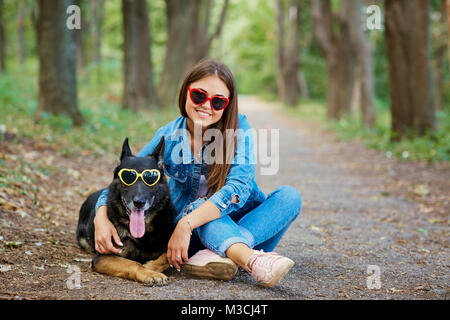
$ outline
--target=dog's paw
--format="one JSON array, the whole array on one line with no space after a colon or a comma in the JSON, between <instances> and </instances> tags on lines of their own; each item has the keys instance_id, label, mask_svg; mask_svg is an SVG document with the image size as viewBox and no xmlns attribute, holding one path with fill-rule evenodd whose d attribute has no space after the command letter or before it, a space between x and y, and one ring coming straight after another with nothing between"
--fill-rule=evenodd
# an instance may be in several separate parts
<instances>
[{"instance_id":1,"label":"dog's paw","mask_svg":"<svg viewBox=\"0 0 450 320\"><path fill-rule=\"evenodd\" d=\"M158 272L148 271L147 270L142 272L143 274L139 277L139 281L147 285L152 286L159 286L166 285L168 284L170 279L165 275L161 273Z\"/></svg>"}]
</instances>

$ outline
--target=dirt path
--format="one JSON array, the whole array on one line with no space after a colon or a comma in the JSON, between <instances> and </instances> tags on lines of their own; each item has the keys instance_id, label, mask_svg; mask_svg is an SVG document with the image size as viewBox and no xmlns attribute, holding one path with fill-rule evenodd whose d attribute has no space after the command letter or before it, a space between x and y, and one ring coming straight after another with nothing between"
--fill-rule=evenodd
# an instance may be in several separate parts
<instances>
[{"instance_id":1,"label":"dirt path","mask_svg":"<svg viewBox=\"0 0 450 320\"><path fill-rule=\"evenodd\" d=\"M283 184L292 185L300 191L303 201L302 213L285 235L276 251L292 258L296 264L281 284L272 289L265 289L259 286L241 269L231 282L212 281L187 278L182 272L168 272L172 282L166 287L155 288L124 280L93 273L89 267L89 255L79 249L75 240L75 231L79 206L89 192L107 185L116 161L114 157L96 158L90 155L68 158L56 155L48 144L22 139L19 145L1 144L0 160L8 168L29 167L30 177L40 182L38 188L27 189L25 181L0 189L0 287L0 298L45 299L448 299L450 266L448 210L449 206L450 174L448 165L429 166L415 163L399 163L365 147L356 142L338 142L332 134L322 131L317 125L283 115L275 106L252 97L242 97L240 101L241 109L255 129L280 129L280 157L278 174L268 176L259 175L261 165L257 166L257 180L266 194ZM48 175L37 174L33 162L51 167ZM81 288L72 287L79 276Z\"/></svg>"}]
</instances>

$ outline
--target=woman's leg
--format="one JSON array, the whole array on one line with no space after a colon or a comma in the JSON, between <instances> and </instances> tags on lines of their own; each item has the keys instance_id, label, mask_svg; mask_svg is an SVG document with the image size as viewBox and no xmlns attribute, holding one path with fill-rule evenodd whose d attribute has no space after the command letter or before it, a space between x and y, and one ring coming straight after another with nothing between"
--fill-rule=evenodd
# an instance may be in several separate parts
<instances>
[{"instance_id":1,"label":"woman's leg","mask_svg":"<svg viewBox=\"0 0 450 320\"><path fill-rule=\"evenodd\" d=\"M294 188L290 186L281 186L266 197L264 202L241 218L237 223L243 230L247 230L253 237L252 246L256 249L262 249L267 252L272 251L279 242L291 224L297 217L300 213L302 204L299 192Z\"/></svg>"},{"instance_id":2,"label":"woman's leg","mask_svg":"<svg viewBox=\"0 0 450 320\"><path fill-rule=\"evenodd\" d=\"M253 247L270 251L276 246L285 232L301 211L301 201L300 196L297 190L289 186L282 186L270 194L263 203L253 210L249 212L237 222L233 221L230 216L225 216L210 222L196 229L195 232L203 245L207 248L222 256L226 256L245 270L251 271L247 264L255 253Z\"/></svg>"},{"instance_id":3,"label":"woman's leg","mask_svg":"<svg viewBox=\"0 0 450 320\"><path fill-rule=\"evenodd\" d=\"M272 251L295 218L299 215L301 208L301 199L297 190L290 186L281 186L266 197L264 202L241 218L237 223L232 220L230 216L225 216L210 222L200 227L196 230L197 234L204 246L208 248L222 256L227 256L239 265L241 261L234 260L243 260L252 252L251 248L255 247L267 251ZM245 250L243 244L249 249Z\"/></svg>"}]
</instances>

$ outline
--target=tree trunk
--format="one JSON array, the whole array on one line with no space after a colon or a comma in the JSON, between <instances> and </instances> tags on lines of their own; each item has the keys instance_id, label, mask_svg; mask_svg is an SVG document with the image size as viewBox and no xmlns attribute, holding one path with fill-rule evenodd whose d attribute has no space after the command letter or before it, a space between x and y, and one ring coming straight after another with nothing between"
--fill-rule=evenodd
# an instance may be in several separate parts
<instances>
[{"instance_id":1,"label":"tree trunk","mask_svg":"<svg viewBox=\"0 0 450 320\"><path fill-rule=\"evenodd\" d=\"M446 2L442 1L440 9L440 19L439 23L446 27L442 28L436 28L435 33L432 33L432 43L434 43L433 50L434 59L431 63L434 77L434 87L435 109L438 110L444 110L443 101L444 71L444 65L445 57L447 50L447 41L450 37L445 31L447 24L446 6Z\"/></svg>"},{"instance_id":2,"label":"tree trunk","mask_svg":"<svg viewBox=\"0 0 450 320\"><path fill-rule=\"evenodd\" d=\"M104 0L89 0L89 6L92 13L92 30L94 41L94 46L93 61L97 64L101 62L101 42L102 28L104 16Z\"/></svg>"},{"instance_id":3,"label":"tree trunk","mask_svg":"<svg viewBox=\"0 0 450 320\"><path fill-rule=\"evenodd\" d=\"M17 21L18 43L19 63L23 65L25 58L25 22L26 10L25 3L20 1L18 9Z\"/></svg>"},{"instance_id":4,"label":"tree trunk","mask_svg":"<svg viewBox=\"0 0 450 320\"><path fill-rule=\"evenodd\" d=\"M78 109L77 94L76 69L76 48L73 35L66 25L66 9L72 3L68 1L39 0L38 36L39 46L39 93L38 106L35 115L36 120L39 120L42 112L48 112L54 114L67 113L72 119L75 126L82 124L84 120Z\"/></svg>"},{"instance_id":5,"label":"tree trunk","mask_svg":"<svg viewBox=\"0 0 450 320\"><path fill-rule=\"evenodd\" d=\"M299 73L300 66L299 53L300 6L299 0L291 0L286 11L282 0L276 0L277 16L277 65L278 73L277 80L279 97L282 102L290 106L296 106L298 97L301 91ZM285 21L286 14L288 18L287 24Z\"/></svg>"},{"instance_id":6,"label":"tree trunk","mask_svg":"<svg viewBox=\"0 0 450 320\"><path fill-rule=\"evenodd\" d=\"M448 47L447 45L448 53L448 61L450 62L450 0L446 0L446 17L447 25ZM450 63L449 64L449 73L450 71Z\"/></svg>"},{"instance_id":7,"label":"tree trunk","mask_svg":"<svg viewBox=\"0 0 450 320\"><path fill-rule=\"evenodd\" d=\"M339 13L332 13L330 0L313 0L312 4L313 8L313 13L314 33L325 57L327 66L328 76L327 105L328 105L327 116L332 119L339 119L342 114L350 112L353 89L354 77L354 45L352 41L350 25L350 20L351 16L348 8L349 2L341 2L341 9ZM336 24L335 28L332 24Z\"/></svg>"},{"instance_id":8,"label":"tree trunk","mask_svg":"<svg viewBox=\"0 0 450 320\"><path fill-rule=\"evenodd\" d=\"M163 70L159 84L158 92L160 96L161 103L163 107L169 107L175 104L177 92L184 70L184 61L186 58L186 50L189 40L189 31L192 27L192 22L190 18L190 1L166 0L167 19L168 31L168 36L166 44L166 53Z\"/></svg>"},{"instance_id":9,"label":"tree trunk","mask_svg":"<svg viewBox=\"0 0 450 320\"><path fill-rule=\"evenodd\" d=\"M443 65L445 53L445 46L441 46L436 50L435 55L434 67L435 87L434 85L435 93L435 106L436 110L443 110L443 86L444 82L443 77Z\"/></svg>"},{"instance_id":10,"label":"tree trunk","mask_svg":"<svg viewBox=\"0 0 450 320\"><path fill-rule=\"evenodd\" d=\"M347 0L349 5L346 9L351 15L350 19L351 27L350 25L352 39L355 46L357 65L355 76L356 77L354 85L357 89L352 91L358 96L357 103L361 111L363 124L370 129L375 124L374 93L373 66L372 49L367 39L367 37L362 27L361 12L361 4L360 0Z\"/></svg>"},{"instance_id":11,"label":"tree trunk","mask_svg":"<svg viewBox=\"0 0 450 320\"><path fill-rule=\"evenodd\" d=\"M210 16L212 3L211 0L187 0L183 1L175 0L166 0L167 19L168 29L168 37L166 45L166 55L160 82L158 88L162 106L169 107L176 103L177 91L184 74L195 64L201 59L206 57L212 40L219 36L224 22L229 0L225 0L222 10L220 19L215 31L209 36L208 29L210 22ZM202 21L201 16L205 18Z\"/></svg>"},{"instance_id":12,"label":"tree trunk","mask_svg":"<svg viewBox=\"0 0 450 320\"><path fill-rule=\"evenodd\" d=\"M224 1L219 21L213 33L209 34L211 10L212 10L213 0L191 0L190 3L191 18L192 22L191 27L191 31L189 34L190 40L188 46L188 50L187 61L185 67L185 71L187 71L202 59L206 57L212 41L220 35L225 20L227 9L229 4L229 0Z\"/></svg>"},{"instance_id":13,"label":"tree trunk","mask_svg":"<svg viewBox=\"0 0 450 320\"><path fill-rule=\"evenodd\" d=\"M3 8L4 1L0 0L0 71L6 71L6 39L4 23Z\"/></svg>"},{"instance_id":14,"label":"tree trunk","mask_svg":"<svg viewBox=\"0 0 450 320\"><path fill-rule=\"evenodd\" d=\"M156 94L153 85L152 68L150 54L150 37L149 24L146 0L122 0L123 10L124 42L124 82L123 99L122 104L124 108L130 108L135 111L140 109L158 105Z\"/></svg>"},{"instance_id":15,"label":"tree trunk","mask_svg":"<svg viewBox=\"0 0 450 320\"><path fill-rule=\"evenodd\" d=\"M399 140L409 131L422 135L429 129L434 129L435 123L433 100L431 86L431 76L429 64L429 0L405 0L389 1L385 2L386 8L386 15L385 19L387 52L389 64L389 74L391 99L392 129L395 134L394 139Z\"/></svg>"}]
</instances>

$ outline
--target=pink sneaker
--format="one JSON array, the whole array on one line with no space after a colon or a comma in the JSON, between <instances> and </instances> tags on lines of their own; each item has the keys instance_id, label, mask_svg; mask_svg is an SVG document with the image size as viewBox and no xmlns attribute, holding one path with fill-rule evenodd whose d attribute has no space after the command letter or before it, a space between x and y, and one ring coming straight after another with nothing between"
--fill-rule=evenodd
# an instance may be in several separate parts
<instances>
[{"instance_id":1,"label":"pink sneaker","mask_svg":"<svg viewBox=\"0 0 450 320\"><path fill-rule=\"evenodd\" d=\"M227 281L232 279L235 275L237 271L237 266L231 259L222 257L219 255L208 249L204 249L199 251L190 258L183 267L187 274L197 277L211 279L219 280L223 280Z\"/></svg>"},{"instance_id":2,"label":"pink sneaker","mask_svg":"<svg viewBox=\"0 0 450 320\"><path fill-rule=\"evenodd\" d=\"M272 287L276 285L287 273L294 265L294 261L288 258L273 252L268 252L266 253L262 251L257 251L251 256L246 264L249 272L255 280L265 287Z\"/></svg>"}]
</instances>

